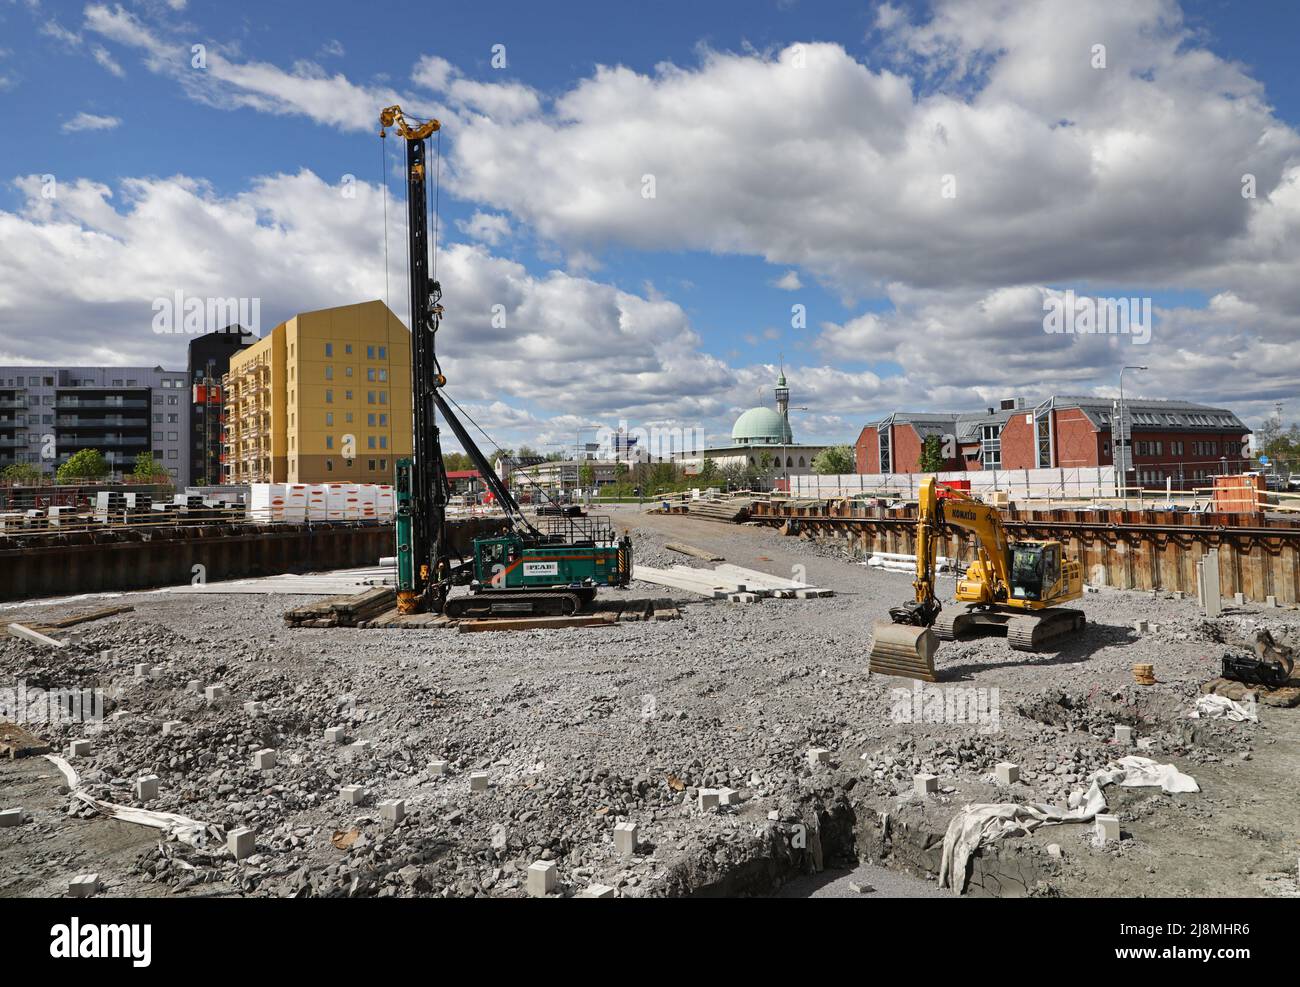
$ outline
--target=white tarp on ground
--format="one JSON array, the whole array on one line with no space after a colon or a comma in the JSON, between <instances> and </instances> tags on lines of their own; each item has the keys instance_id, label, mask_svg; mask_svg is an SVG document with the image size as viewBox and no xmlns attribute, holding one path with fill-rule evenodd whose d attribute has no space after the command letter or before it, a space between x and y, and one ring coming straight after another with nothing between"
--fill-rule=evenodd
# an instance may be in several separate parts
<instances>
[{"instance_id":1,"label":"white tarp on ground","mask_svg":"<svg viewBox=\"0 0 1300 987\"><path fill-rule=\"evenodd\" d=\"M969 860L980 847L1008 836L1027 836L1040 826L1088 822L1108 807L1101 788L1116 782L1123 787L1161 787L1166 793L1199 792L1199 786L1192 777L1181 773L1171 764L1161 765L1150 759L1134 756L1126 756L1089 776L1090 785L1086 793L1077 789L1068 800L1069 809L1038 803L998 803L966 805L950 822L943 843L939 884L961 894L966 890Z\"/></svg>"},{"instance_id":2,"label":"white tarp on ground","mask_svg":"<svg viewBox=\"0 0 1300 987\"><path fill-rule=\"evenodd\" d=\"M940 482L969 481L973 495L984 496L995 490L1008 492L1011 497L1053 497L1079 499L1116 496L1115 467L956 471L933 474L910 473L791 476L791 495L795 497L827 499L865 494L891 495L903 499L915 499L921 480L928 475L936 475Z\"/></svg>"},{"instance_id":3,"label":"white tarp on ground","mask_svg":"<svg viewBox=\"0 0 1300 987\"><path fill-rule=\"evenodd\" d=\"M1188 715L1189 718L1223 718L1238 722L1259 720L1257 713L1251 704L1242 704L1220 695L1207 694L1198 697L1194 707Z\"/></svg>"},{"instance_id":4,"label":"white tarp on ground","mask_svg":"<svg viewBox=\"0 0 1300 987\"><path fill-rule=\"evenodd\" d=\"M176 814L119 805L98 799L82 789L78 772L63 758L56 755L43 755L60 770L70 791L70 796L91 806L104 815L121 821L161 830L188 844L196 846L202 845L209 839L219 842L223 835L219 827Z\"/></svg>"}]
</instances>

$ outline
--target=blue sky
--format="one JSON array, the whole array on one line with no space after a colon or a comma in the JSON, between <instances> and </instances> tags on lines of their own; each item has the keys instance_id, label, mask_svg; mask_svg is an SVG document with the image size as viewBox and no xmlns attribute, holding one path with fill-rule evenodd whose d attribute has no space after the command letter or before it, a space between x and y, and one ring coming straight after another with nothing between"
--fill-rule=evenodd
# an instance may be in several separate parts
<instances>
[{"instance_id":1,"label":"blue sky","mask_svg":"<svg viewBox=\"0 0 1300 987\"><path fill-rule=\"evenodd\" d=\"M1256 420L1280 400L1294 418L1300 364L1278 358L1295 335L1293 299L1273 283L1295 270L1293 182L1300 88L1292 46L1300 19L1295 4L1147 0L1079 13L1071 4L965 0L918 4L812 2L404 4L400 3L0 0L0 212L15 263L22 301L0 289L0 362L57 357L97 363L108 353L181 365L185 340L138 333L147 299L173 285L261 297L265 330L299 309L339 303L382 282L381 215L373 195L335 217L331 197L346 177L379 186L378 136L357 114L389 94L444 115L445 180L440 201L449 325L444 350L464 381L461 395L509 441L558 442L579 423L679 422L720 435L784 361L804 413L796 428L808 440L852 440L868 418L894 410L964 410L1010 394L1109 392L1124 362L1150 362L1149 396L1213 400ZM1149 295L1161 330L1139 361L1116 340L1045 339L1036 322L1044 292ZM521 320L495 336L475 314L497 293ZM917 193L932 170L957 176L956 206ZM662 192L648 210L620 194L653 169ZM1099 40L1113 59L1105 74L1052 66L1083 60ZM44 174L79 192L41 204L30 183ZM1246 169L1259 171L1260 194L1243 215L1235 184ZM200 73L185 63L194 42L215 60ZM1238 114L1234 128L1212 126L1217 111ZM175 235L151 248L151 223ZM475 234L475 216L507 231ZM391 228L389 246L399 262L405 244ZM791 326L793 304L806 311L806 327ZM390 214L400 213L398 182L391 182ZM1078 137L1048 131L1065 119ZM238 230L251 214L246 252ZM392 295L404 295L398 262Z\"/></svg>"}]
</instances>

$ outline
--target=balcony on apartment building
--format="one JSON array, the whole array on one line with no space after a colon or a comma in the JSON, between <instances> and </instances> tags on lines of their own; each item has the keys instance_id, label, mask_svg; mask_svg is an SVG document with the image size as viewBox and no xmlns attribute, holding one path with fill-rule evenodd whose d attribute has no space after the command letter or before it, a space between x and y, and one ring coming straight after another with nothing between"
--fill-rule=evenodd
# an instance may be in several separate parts
<instances>
[{"instance_id":1,"label":"balcony on apartment building","mask_svg":"<svg viewBox=\"0 0 1300 987\"><path fill-rule=\"evenodd\" d=\"M126 436L118 435L96 436L83 436L59 435L57 439L57 446L61 448L110 448L125 447L142 448L149 446L149 439L144 436Z\"/></svg>"}]
</instances>

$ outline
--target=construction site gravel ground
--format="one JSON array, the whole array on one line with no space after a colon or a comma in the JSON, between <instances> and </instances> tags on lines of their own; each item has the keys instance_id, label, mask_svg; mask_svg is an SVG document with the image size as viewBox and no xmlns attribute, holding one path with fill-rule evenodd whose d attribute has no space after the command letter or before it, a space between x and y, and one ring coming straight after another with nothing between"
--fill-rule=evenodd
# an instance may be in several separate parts
<instances>
[{"instance_id":1,"label":"construction site gravel ground","mask_svg":"<svg viewBox=\"0 0 1300 987\"><path fill-rule=\"evenodd\" d=\"M557 630L464 634L451 630L287 629L282 614L305 599L287 596L130 594L135 612L85 625L61 651L10 638L0 639L0 686L103 688L108 699L102 730L66 724L33 728L65 756L73 739L90 738L90 756L68 757L89 794L131 806L137 777L157 774L161 791L146 807L256 834L256 854L236 862L219 837L197 847L97 813L69 795L60 771L43 756L0 762L0 810L22 806L28 821L0 829L0 896L59 896L79 873L97 872L108 895L524 896L531 862L555 860L561 896L604 884L621 896L736 895L936 895L940 843L950 818L969 802L1060 802L1094 771L1130 752L1173 764L1200 783L1200 793L1166 795L1157 788L1106 789L1124 839L1098 849L1090 825L1052 826L987 847L975 858L968 896L1296 896L1300 835L1294 788L1300 773L1300 710L1260 706L1258 723L1187 718L1203 682L1217 674L1224 641L1263 626L1291 642L1300 637L1300 613L1247 605L1207 622L1193 601L1102 589L1083 598L1089 629L1054 653L1019 654L997 638L942 645L936 660L942 687L989 691L980 722L915 722L917 684L867 673L871 624L912 593L908 575L869 569L833 546L783 536L772 529L642 513L631 507L613 510L617 525L631 527L638 562L653 566L708 564L665 550L665 542L688 542L748 567L834 589L834 598L728 603L638 583L624 593L680 600L683 619ZM4 610L0 616L32 623L92 605L82 601ZM701 812L697 790L724 787L738 791L737 804ZM638 824L638 851L625 860L612 839L620 820ZM914 773L938 775L939 793L924 798L912 792ZM1020 765L1020 782L999 787L992 772L1002 760ZM406 817L394 826L376 807L385 799L405 799ZM1138 687L1130 670L1137 661L1154 663L1158 684ZM1132 725L1141 750L1115 744L1114 725ZM211 703L187 686L225 684L227 696ZM365 786L361 806L340 799L341 785ZM275 749L276 767L257 770L254 752ZM470 791L473 771L489 773L488 791ZM810 766L809 748L827 748L829 764ZM347 746L325 738L334 726L346 727ZM138 680L139 662L157 670Z\"/></svg>"}]
</instances>

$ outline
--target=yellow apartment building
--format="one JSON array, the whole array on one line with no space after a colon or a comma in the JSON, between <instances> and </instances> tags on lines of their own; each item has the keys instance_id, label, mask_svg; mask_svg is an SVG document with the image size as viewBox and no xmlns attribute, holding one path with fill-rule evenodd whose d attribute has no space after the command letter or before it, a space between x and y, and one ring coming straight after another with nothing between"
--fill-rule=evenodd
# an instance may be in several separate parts
<instances>
[{"instance_id":1,"label":"yellow apartment building","mask_svg":"<svg viewBox=\"0 0 1300 987\"><path fill-rule=\"evenodd\" d=\"M225 478L231 484L257 483L392 482L396 459L412 455L412 427L409 329L379 300L298 314L232 357L225 381Z\"/></svg>"}]
</instances>

